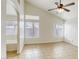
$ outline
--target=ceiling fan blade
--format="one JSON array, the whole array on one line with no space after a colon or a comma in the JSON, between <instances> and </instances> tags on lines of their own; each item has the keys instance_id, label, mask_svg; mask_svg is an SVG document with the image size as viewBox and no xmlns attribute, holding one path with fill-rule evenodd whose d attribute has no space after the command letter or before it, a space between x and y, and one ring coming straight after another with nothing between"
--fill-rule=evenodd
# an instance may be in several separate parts
<instances>
[{"instance_id":1,"label":"ceiling fan blade","mask_svg":"<svg viewBox=\"0 0 79 59\"><path fill-rule=\"evenodd\" d=\"M65 11L69 12L71 11L65 8L63 8Z\"/></svg>"},{"instance_id":2,"label":"ceiling fan blade","mask_svg":"<svg viewBox=\"0 0 79 59\"><path fill-rule=\"evenodd\" d=\"M54 10L58 8L53 8L55 9L49 9L48 11Z\"/></svg>"},{"instance_id":3,"label":"ceiling fan blade","mask_svg":"<svg viewBox=\"0 0 79 59\"><path fill-rule=\"evenodd\" d=\"M55 3L58 7L58 2L56 2Z\"/></svg>"},{"instance_id":4,"label":"ceiling fan blade","mask_svg":"<svg viewBox=\"0 0 79 59\"><path fill-rule=\"evenodd\" d=\"M75 5L75 3L73 2L71 3L63 6L65 7L73 5Z\"/></svg>"}]
</instances>

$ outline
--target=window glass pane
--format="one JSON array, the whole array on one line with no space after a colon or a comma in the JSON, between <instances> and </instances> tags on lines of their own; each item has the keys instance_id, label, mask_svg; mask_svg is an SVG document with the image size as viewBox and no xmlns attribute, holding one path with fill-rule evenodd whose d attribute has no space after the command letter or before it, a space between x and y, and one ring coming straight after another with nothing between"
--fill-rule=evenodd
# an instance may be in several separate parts
<instances>
[{"instance_id":1,"label":"window glass pane","mask_svg":"<svg viewBox=\"0 0 79 59\"><path fill-rule=\"evenodd\" d=\"M35 37L39 37L39 23L38 22L34 22L34 35Z\"/></svg>"},{"instance_id":2,"label":"window glass pane","mask_svg":"<svg viewBox=\"0 0 79 59\"><path fill-rule=\"evenodd\" d=\"M30 38L28 37L33 37L33 27L32 22L25 22L25 37Z\"/></svg>"},{"instance_id":3,"label":"window glass pane","mask_svg":"<svg viewBox=\"0 0 79 59\"><path fill-rule=\"evenodd\" d=\"M6 35L16 35L17 34L17 30L16 21L7 21L6 24Z\"/></svg>"},{"instance_id":4,"label":"window glass pane","mask_svg":"<svg viewBox=\"0 0 79 59\"><path fill-rule=\"evenodd\" d=\"M35 38L39 37L39 22L25 22L25 38Z\"/></svg>"},{"instance_id":5,"label":"window glass pane","mask_svg":"<svg viewBox=\"0 0 79 59\"><path fill-rule=\"evenodd\" d=\"M25 25L25 38L35 38L39 37L39 16L31 15L25 15L25 17L26 21L24 27Z\"/></svg>"},{"instance_id":6,"label":"window glass pane","mask_svg":"<svg viewBox=\"0 0 79 59\"><path fill-rule=\"evenodd\" d=\"M64 30L63 24L59 25L60 24L56 25L56 32L57 36L62 37L63 37L63 28Z\"/></svg>"}]
</instances>

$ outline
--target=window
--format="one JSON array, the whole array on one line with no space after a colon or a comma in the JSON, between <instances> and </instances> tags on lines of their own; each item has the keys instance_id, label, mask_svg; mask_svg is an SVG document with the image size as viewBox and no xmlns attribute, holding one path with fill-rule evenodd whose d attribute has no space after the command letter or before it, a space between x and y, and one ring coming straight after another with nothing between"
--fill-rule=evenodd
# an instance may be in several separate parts
<instances>
[{"instance_id":1,"label":"window","mask_svg":"<svg viewBox=\"0 0 79 59\"><path fill-rule=\"evenodd\" d=\"M16 31L17 27L16 25L16 21L7 21L6 24L6 35L16 35Z\"/></svg>"},{"instance_id":2,"label":"window","mask_svg":"<svg viewBox=\"0 0 79 59\"><path fill-rule=\"evenodd\" d=\"M25 22L25 37L28 38L38 38L39 36L39 22L31 22L27 21L29 22Z\"/></svg>"},{"instance_id":3,"label":"window","mask_svg":"<svg viewBox=\"0 0 79 59\"><path fill-rule=\"evenodd\" d=\"M27 15L25 17L25 38L39 38L39 16Z\"/></svg>"},{"instance_id":4,"label":"window","mask_svg":"<svg viewBox=\"0 0 79 59\"><path fill-rule=\"evenodd\" d=\"M63 37L64 34L63 33L64 29L63 24L57 24L56 27L56 35L60 37Z\"/></svg>"},{"instance_id":5,"label":"window","mask_svg":"<svg viewBox=\"0 0 79 59\"><path fill-rule=\"evenodd\" d=\"M39 22L34 22L34 36L39 37Z\"/></svg>"}]
</instances>

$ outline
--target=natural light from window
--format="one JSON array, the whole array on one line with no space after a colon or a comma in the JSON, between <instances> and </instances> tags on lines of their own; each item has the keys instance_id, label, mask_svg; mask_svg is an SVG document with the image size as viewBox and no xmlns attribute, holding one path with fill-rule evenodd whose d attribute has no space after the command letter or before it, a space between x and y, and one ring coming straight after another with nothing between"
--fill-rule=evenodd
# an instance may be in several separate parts
<instances>
[{"instance_id":1,"label":"natural light from window","mask_svg":"<svg viewBox=\"0 0 79 59\"><path fill-rule=\"evenodd\" d=\"M25 20L25 38L39 38L39 16L26 15Z\"/></svg>"}]
</instances>

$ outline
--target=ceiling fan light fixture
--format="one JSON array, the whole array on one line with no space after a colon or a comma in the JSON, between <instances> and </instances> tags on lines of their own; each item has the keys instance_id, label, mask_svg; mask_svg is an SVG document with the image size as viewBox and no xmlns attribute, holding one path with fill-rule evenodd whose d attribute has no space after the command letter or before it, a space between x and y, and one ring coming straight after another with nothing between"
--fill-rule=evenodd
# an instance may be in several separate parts
<instances>
[{"instance_id":1,"label":"ceiling fan light fixture","mask_svg":"<svg viewBox=\"0 0 79 59\"><path fill-rule=\"evenodd\" d=\"M58 2L55 2L55 4L57 7L52 9L48 9L48 11L51 11L56 9L58 13L61 13L65 11L68 12L70 12L70 10L65 8L66 7L71 6L76 4L74 2L64 5L65 4L61 3L61 0L60 0L59 4Z\"/></svg>"},{"instance_id":2,"label":"ceiling fan light fixture","mask_svg":"<svg viewBox=\"0 0 79 59\"><path fill-rule=\"evenodd\" d=\"M59 8L57 9L58 13L61 13L65 10L63 8Z\"/></svg>"}]
</instances>

